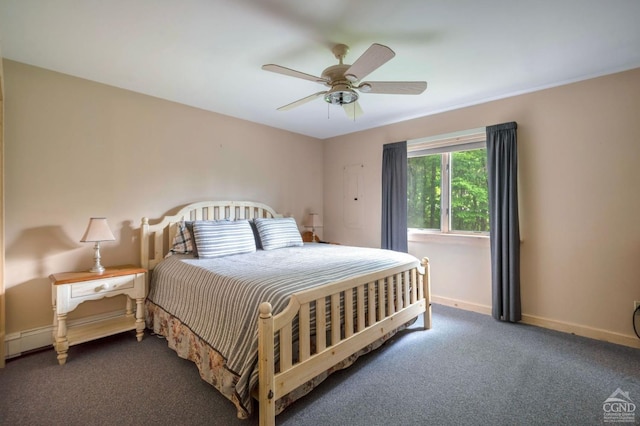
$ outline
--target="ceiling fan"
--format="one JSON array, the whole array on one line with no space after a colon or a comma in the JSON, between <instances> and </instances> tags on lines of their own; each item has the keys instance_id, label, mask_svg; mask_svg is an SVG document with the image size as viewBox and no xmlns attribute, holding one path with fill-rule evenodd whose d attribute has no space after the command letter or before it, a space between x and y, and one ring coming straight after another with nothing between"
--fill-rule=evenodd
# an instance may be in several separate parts
<instances>
[{"instance_id":1,"label":"ceiling fan","mask_svg":"<svg viewBox=\"0 0 640 426\"><path fill-rule=\"evenodd\" d=\"M349 117L356 118L362 114L362 110L358 102L359 96L358 91L362 93L415 95L423 93L428 85L425 81L360 81L396 55L389 47L374 42L352 65L342 63L350 48L343 44L338 44L333 47L332 52L340 63L326 68L319 77L274 64L263 65L261 69L273 72L316 82L328 86L329 90L318 92L278 108L281 111L289 110L320 97L330 104L342 106Z\"/></svg>"}]
</instances>

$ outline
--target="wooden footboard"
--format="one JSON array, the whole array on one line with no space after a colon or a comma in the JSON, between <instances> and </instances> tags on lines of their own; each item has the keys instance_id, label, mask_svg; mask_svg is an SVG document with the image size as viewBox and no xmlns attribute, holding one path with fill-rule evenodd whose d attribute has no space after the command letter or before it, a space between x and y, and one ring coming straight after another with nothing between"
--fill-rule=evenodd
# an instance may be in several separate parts
<instances>
[{"instance_id":1,"label":"wooden footboard","mask_svg":"<svg viewBox=\"0 0 640 426\"><path fill-rule=\"evenodd\" d=\"M423 258L421 264L417 262L383 271L300 292L293 295L287 308L277 315L273 315L271 305L266 302L259 307L259 407L260 425L275 425L275 401L294 389L419 315L424 314L424 329L431 328L430 275L428 258ZM293 335L297 324L297 340Z\"/></svg>"}]
</instances>

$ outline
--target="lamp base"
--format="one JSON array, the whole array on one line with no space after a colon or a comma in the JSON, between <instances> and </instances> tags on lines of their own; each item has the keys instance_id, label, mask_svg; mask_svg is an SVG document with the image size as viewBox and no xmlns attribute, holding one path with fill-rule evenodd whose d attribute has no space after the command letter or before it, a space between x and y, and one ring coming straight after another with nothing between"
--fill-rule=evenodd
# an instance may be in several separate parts
<instances>
[{"instance_id":1,"label":"lamp base","mask_svg":"<svg viewBox=\"0 0 640 426\"><path fill-rule=\"evenodd\" d=\"M101 265L100 260L101 259L100 252L100 242L96 242L94 246L94 266L88 271L95 273L103 273L106 269Z\"/></svg>"},{"instance_id":2,"label":"lamp base","mask_svg":"<svg viewBox=\"0 0 640 426\"><path fill-rule=\"evenodd\" d=\"M105 269L102 265L98 265L93 267L89 270L89 272L98 273L102 273L106 270Z\"/></svg>"}]
</instances>

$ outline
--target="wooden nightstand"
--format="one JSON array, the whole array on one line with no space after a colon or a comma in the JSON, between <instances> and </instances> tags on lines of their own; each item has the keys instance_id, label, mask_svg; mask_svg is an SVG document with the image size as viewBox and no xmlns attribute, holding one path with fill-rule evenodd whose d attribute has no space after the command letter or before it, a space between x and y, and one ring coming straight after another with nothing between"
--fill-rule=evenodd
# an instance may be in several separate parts
<instances>
[{"instance_id":1,"label":"wooden nightstand","mask_svg":"<svg viewBox=\"0 0 640 426\"><path fill-rule=\"evenodd\" d=\"M315 242L320 242L320 240L318 236L309 231L306 231L301 234L303 242Z\"/></svg>"},{"instance_id":2,"label":"wooden nightstand","mask_svg":"<svg viewBox=\"0 0 640 426\"><path fill-rule=\"evenodd\" d=\"M52 301L54 314L53 323L53 343L60 366L65 364L69 346L118 333L135 329L137 340L141 341L144 334L145 323L143 302L146 296L146 270L132 265L105 268L104 273L82 272L70 272L58 273L50 275L52 286ZM126 300L126 310L124 315L110 318L102 321L68 327L66 321L67 314L72 311L81 303L88 300L96 300L122 294L128 296ZM132 299L136 300L136 307L135 318L133 312Z\"/></svg>"},{"instance_id":3,"label":"wooden nightstand","mask_svg":"<svg viewBox=\"0 0 640 426\"><path fill-rule=\"evenodd\" d=\"M315 239L313 233L309 231L306 231L301 234L303 242L309 242L324 243L329 244L340 245L340 243L323 241L320 240L317 234L315 235Z\"/></svg>"}]
</instances>

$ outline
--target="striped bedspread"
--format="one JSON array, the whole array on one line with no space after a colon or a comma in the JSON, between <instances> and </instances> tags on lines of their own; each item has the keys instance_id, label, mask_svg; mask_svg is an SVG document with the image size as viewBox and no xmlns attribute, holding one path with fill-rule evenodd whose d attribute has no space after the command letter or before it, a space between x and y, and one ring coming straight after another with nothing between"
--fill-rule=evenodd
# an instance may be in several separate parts
<instances>
[{"instance_id":1,"label":"striped bedspread","mask_svg":"<svg viewBox=\"0 0 640 426\"><path fill-rule=\"evenodd\" d=\"M240 398L242 405L250 410L251 389L257 382L257 325L259 304L266 301L271 303L275 314L281 312L287 305L291 294L309 288L350 278L404 264L419 262L416 258L408 254L385 250L324 244L306 244L302 247L295 247L208 259L196 259L190 256L178 255L171 256L162 262L153 270L148 298L152 302L181 321L206 342L226 360L226 368L239 378L233 391Z\"/></svg>"}]
</instances>

